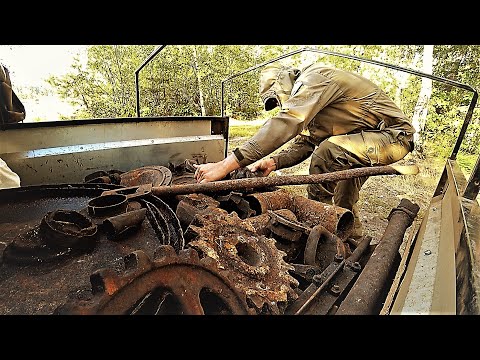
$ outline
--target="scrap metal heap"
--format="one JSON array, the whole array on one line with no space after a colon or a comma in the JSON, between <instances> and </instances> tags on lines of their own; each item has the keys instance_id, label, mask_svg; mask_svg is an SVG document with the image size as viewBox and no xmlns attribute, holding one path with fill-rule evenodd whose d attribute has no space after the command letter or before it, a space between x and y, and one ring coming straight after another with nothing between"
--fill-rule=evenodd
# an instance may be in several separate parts
<instances>
[{"instance_id":1,"label":"scrap metal heap","mask_svg":"<svg viewBox=\"0 0 480 360\"><path fill-rule=\"evenodd\" d=\"M365 287L357 281L373 252L368 236L358 241L349 238L353 227L353 215L349 210L307 199L278 188L267 188L260 191L197 193L159 197L153 194L153 187L195 183L193 161L188 160L178 165L144 167L127 172L115 171L93 173L85 178L85 183L5 191L0 211L12 208L10 216L0 223L4 245L0 267L0 314L321 314L352 313L359 311L377 312L388 281L395 257L406 229L412 222L419 208L405 199L390 215L397 218L392 232L396 241L386 241L388 260L381 256L382 284L371 284L376 271L366 271ZM357 298L347 297L354 283L357 294L366 288L369 296L361 300L367 305L359 307ZM231 174L231 179L255 176L245 168ZM345 297L350 305L341 306Z\"/></svg>"}]
</instances>

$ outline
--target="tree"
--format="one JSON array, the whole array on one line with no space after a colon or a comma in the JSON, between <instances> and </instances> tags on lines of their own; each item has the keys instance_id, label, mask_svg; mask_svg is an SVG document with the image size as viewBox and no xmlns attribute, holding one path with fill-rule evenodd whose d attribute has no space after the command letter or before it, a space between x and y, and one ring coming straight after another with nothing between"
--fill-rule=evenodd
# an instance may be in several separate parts
<instances>
[{"instance_id":1,"label":"tree","mask_svg":"<svg viewBox=\"0 0 480 360\"><path fill-rule=\"evenodd\" d=\"M444 83L434 82L424 133L425 141L432 145L432 149L436 154L449 155L465 117L467 109L472 99L472 93ZM474 45L439 45L434 47L434 55L433 74L445 78L469 85L475 88L480 87L480 74L478 70L480 63L480 46ZM478 105L474 111L473 117L462 145L461 150L469 154L479 153L480 147L480 130Z\"/></svg>"},{"instance_id":2,"label":"tree","mask_svg":"<svg viewBox=\"0 0 480 360\"><path fill-rule=\"evenodd\" d=\"M201 115L204 116L206 115L204 101L201 77L199 71L198 58L196 48L196 46L193 46L193 55L195 72L197 76L198 90L199 94L199 98L201 111Z\"/></svg>"},{"instance_id":3,"label":"tree","mask_svg":"<svg viewBox=\"0 0 480 360\"><path fill-rule=\"evenodd\" d=\"M99 46L90 46L87 51L88 60L86 64L82 64L77 56L72 65L72 71L63 76L53 76L48 79L48 83L52 85L61 97L68 100L71 104L79 108L73 115L77 118L94 118L127 117L135 115L134 79L133 75L135 70L147 55L153 50L153 46L108 46L103 45Z\"/></svg>"},{"instance_id":4,"label":"tree","mask_svg":"<svg viewBox=\"0 0 480 360\"><path fill-rule=\"evenodd\" d=\"M141 116L219 116L221 111L221 84L223 80L244 70L300 48L302 45L217 45L175 46L166 46L139 74ZM60 77L51 77L49 81L61 96L77 106L76 118L107 118L132 117L136 115L134 72L155 47L151 45L119 46L96 45L88 48L88 61L83 65L77 57L69 73ZM304 52L278 61L283 64L301 67L308 61L322 62L326 65L357 72L376 83L397 102L408 117L424 121L423 138L427 143L440 145L444 150L452 143L465 115L465 110L471 99L471 92L438 83L432 83L431 98L427 108L417 101L425 98L425 90L421 90L421 78L390 69L345 58L309 52ZM432 65L433 74L476 86L480 84L479 66L480 47L463 45L436 45L432 52L435 61ZM224 96L226 115L240 119L257 119L272 115L264 111L258 92L260 68L224 82ZM423 46L413 45L330 45L316 48L377 60L410 68L417 68L423 52ZM468 136L468 152L478 148L480 134ZM480 126L476 110L470 131Z\"/></svg>"},{"instance_id":5,"label":"tree","mask_svg":"<svg viewBox=\"0 0 480 360\"><path fill-rule=\"evenodd\" d=\"M416 104L414 114L412 118L412 124L417 132L414 135L414 140L417 149L421 154L423 147L423 130L424 130L428 112L428 105L432 92L432 80L423 76L420 93ZM433 60L433 45L425 45L423 53L423 72L427 74L432 74Z\"/></svg>"}]
</instances>

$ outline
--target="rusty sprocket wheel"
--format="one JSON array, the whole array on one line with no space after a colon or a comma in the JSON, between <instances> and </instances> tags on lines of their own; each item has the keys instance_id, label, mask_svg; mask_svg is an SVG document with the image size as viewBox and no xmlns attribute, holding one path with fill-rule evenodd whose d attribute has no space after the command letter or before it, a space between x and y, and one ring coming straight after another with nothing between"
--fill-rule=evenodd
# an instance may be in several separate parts
<instances>
[{"instance_id":1,"label":"rusty sprocket wheel","mask_svg":"<svg viewBox=\"0 0 480 360\"><path fill-rule=\"evenodd\" d=\"M235 212L228 214L224 209L214 208L208 213L198 215L188 228L194 239L186 245L195 249L206 258L214 259L219 268L228 270L229 278L246 298L249 308L257 314L282 314L287 304L297 299L297 295L294 289L299 285L297 280L290 275L289 270L293 270L293 266L283 261L286 253L276 248L274 239L267 238L262 235L257 235L252 226L241 220Z\"/></svg>"},{"instance_id":2,"label":"rusty sprocket wheel","mask_svg":"<svg viewBox=\"0 0 480 360\"><path fill-rule=\"evenodd\" d=\"M85 315L89 314L176 315L230 315L248 314L246 303L227 279L217 268L214 261L208 258L200 260L196 251L192 249L181 250L178 256L172 246L162 244L157 251L153 262L141 249L123 258L127 274L120 276L110 269L101 269L92 274L90 278L92 287L91 293L83 294L61 306L54 312L57 314L78 314Z\"/></svg>"}]
</instances>

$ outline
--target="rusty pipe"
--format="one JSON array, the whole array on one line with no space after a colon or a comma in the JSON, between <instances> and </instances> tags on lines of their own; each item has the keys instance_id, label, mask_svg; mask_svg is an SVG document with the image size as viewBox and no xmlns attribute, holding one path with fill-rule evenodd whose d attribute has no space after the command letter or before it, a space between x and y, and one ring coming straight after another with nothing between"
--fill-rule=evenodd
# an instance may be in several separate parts
<instances>
[{"instance_id":1,"label":"rusty pipe","mask_svg":"<svg viewBox=\"0 0 480 360\"><path fill-rule=\"evenodd\" d=\"M298 221L310 227L314 227L320 225L330 232L336 235L344 241L353 232L354 220L353 214L350 210L340 207L313 200L300 196L296 196L293 198L294 212L297 217Z\"/></svg>"},{"instance_id":2,"label":"rusty pipe","mask_svg":"<svg viewBox=\"0 0 480 360\"><path fill-rule=\"evenodd\" d=\"M248 178L229 180L216 181L204 183L188 184L152 187L152 193L158 197L194 193L204 193L224 191L249 190L274 186L295 185L311 184L342 180L359 177L381 175L413 175L418 173L418 168L416 165L406 166L400 166L387 165L379 166L350 169L327 173L320 174L300 175Z\"/></svg>"},{"instance_id":3,"label":"rusty pipe","mask_svg":"<svg viewBox=\"0 0 480 360\"><path fill-rule=\"evenodd\" d=\"M404 237L406 229L411 225L419 210L419 206L411 202L407 199L402 199L398 207L393 209L388 217L389 221L384 233L369 260L360 274L357 280L340 306L336 314L341 315L373 315L383 292L387 280L393 267L394 261Z\"/></svg>"},{"instance_id":4,"label":"rusty pipe","mask_svg":"<svg viewBox=\"0 0 480 360\"><path fill-rule=\"evenodd\" d=\"M270 210L274 211L282 209L286 209L292 211L295 215L295 220L313 228L318 225L323 226L327 231L336 235L344 241L352 232L354 224L354 218L353 214L350 210L306 198L302 196L293 196L287 191L282 189L274 191L249 194L245 198L249 203L251 208L258 214L262 214L266 213Z\"/></svg>"},{"instance_id":5,"label":"rusty pipe","mask_svg":"<svg viewBox=\"0 0 480 360\"><path fill-rule=\"evenodd\" d=\"M269 209L273 211L283 209L293 210L293 198L291 194L287 191L283 189L273 191L269 192L263 192L250 194L244 197L249 203L251 208L255 211L257 215L263 214L268 212Z\"/></svg>"},{"instance_id":6,"label":"rusty pipe","mask_svg":"<svg viewBox=\"0 0 480 360\"><path fill-rule=\"evenodd\" d=\"M119 240L133 231L139 228L139 227L144 220L146 215L146 208L142 208L140 209L131 211L105 219L103 222L103 226L109 240Z\"/></svg>"}]
</instances>

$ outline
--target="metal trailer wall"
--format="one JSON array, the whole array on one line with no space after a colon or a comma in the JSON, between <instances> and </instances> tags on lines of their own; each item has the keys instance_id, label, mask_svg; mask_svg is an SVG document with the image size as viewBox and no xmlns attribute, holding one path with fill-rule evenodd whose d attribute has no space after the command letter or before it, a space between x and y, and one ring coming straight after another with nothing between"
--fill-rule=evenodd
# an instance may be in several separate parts
<instances>
[{"instance_id":1,"label":"metal trailer wall","mask_svg":"<svg viewBox=\"0 0 480 360\"><path fill-rule=\"evenodd\" d=\"M126 171L148 165L159 165L166 166L170 163L177 163L189 159L196 159L200 162L215 162L223 159L227 151L228 131L228 117L159 117L150 118L97 119L3 125L0 135L0 156L14 172L20 176L22 186L44 184L75 183L83 182L85 176L99 170L117 170Z\"/></svg>"},{"instance_id":2,"label":"metal trailer wall","mask_svg":"<svg viewBox=\"0 0 480 360\"><path fill-rule=\"evenodd\" d=\"M478 300L480 295L480 230L480 211L479 202L465 197L467 182L456 161L448 159L445 168L445 181L442 187L432 198L428 210L416 235L414 247L409 260L409 265L404 273L389 313L398 315L409 314L431 315L480 314L480 305Z\"/></svg>"}]
</instances>

